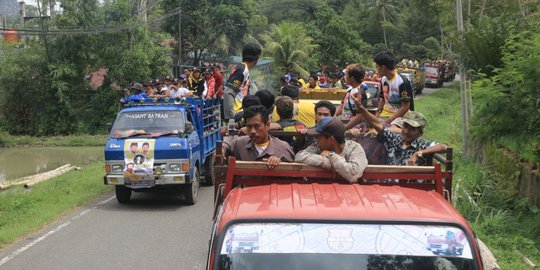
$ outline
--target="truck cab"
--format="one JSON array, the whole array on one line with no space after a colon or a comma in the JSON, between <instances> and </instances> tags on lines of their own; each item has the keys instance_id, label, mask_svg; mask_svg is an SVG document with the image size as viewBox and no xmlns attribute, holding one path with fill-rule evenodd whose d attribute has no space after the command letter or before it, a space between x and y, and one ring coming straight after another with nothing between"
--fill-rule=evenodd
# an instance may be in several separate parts
<instances>
[{"instance_id":1,"label":"truck cab","mask_svg":"<svg viewBox=\"0 0 540 270\"><path fill-rule=\"evenodd\" d=\"M441 163L430 166L399 166L369 165L361 179L352 184L340 178L334 172L303 164L293 163L282 163L274 169L268 169L263 162L237 161L230 157L228 161L216 168L220 179L216 191L216 205L207 266L208 270L259 269L334 269L340 270L357 269L484 269L477 240L467 222L451 204L449 200L451 185L446 184L452 177L441 170ZM237 248L244 245L250 248Z\"/></svg>"},{"instance_id":2,"label":"truck cab","mask_svg":"<svg viewBox=\"0 0 540 270\"><path fill-rule=\"evenodd\" d=\"M198 191L200 184L213 185L213 161L212 156L216 147L216 142L220 139L219 130L220 117L219 112L219 102L214 100L204 100L191 98L182 100L166 99L144 99L130 102L118 113L105 146L105 157L106 173L103 180L106 185L114 185L117 199L119 203L129 203L133 191L139 192L165 190L177 191L183 193L185 201L189 204L196 204ZM202 183L201 174L205 175Z\"/></svg>"}]
</instances>

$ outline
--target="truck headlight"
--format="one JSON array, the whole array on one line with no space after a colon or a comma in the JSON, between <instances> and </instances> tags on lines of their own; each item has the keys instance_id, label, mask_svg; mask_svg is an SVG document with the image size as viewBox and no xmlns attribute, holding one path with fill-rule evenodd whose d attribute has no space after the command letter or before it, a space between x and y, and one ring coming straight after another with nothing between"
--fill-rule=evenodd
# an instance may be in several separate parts
<instances>
[{"instance_id":1,"label":"truck headlight","mask_svg":"<svg viewBox=\"0 0 540 270\"><path fill-rule=\"evenodd\" d=\"M178 163L173 163L169 164L169 171L174 172L180 172L182 169L180 164Z\"/></svg>"},{"instance_id":2,"label":"truck headlight","mask_svg":"<svg viewBox=\"0 0 540 270\"><path fill-rule=\"evenodd\" d=\"M113 164L111 167L111 172L114 173L122 173L123 169L124 169L124 165L122 164Z\"/></svg>"}]
</instances>

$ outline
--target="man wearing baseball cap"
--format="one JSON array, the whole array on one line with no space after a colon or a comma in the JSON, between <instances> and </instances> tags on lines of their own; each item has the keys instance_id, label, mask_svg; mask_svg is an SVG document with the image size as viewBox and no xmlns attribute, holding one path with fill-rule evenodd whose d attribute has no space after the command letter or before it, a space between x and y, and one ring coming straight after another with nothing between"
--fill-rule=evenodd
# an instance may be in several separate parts
<instances>
[{"instance_id":1,"label":"man wearing baseball cap","mask_svg":"<svg viewBox=\"0 0 540 270\"><path fill-rule=\"evenodd\" d=\"M367 121L368 125L374 128L378 133L378 138L385 146L388 151L388 165L427 165L428 157L432 154L446 151L447 145L426 140L421 138L424 129L427 123L425 116L417 111L410 111L403 115L403 120L400 134L392 132L381 124L378 119L363 106L359 98L353 96L356 105L363 118Z\"/></svg>"},{"instance_id":2,"label":"man wearing baseball cap","mask_svg":"<svg viewBox=\"0 0 540 270\"><path fill-rule=\"evenodd\" d=\"M332 117L325 117L320 120L314 128L308 129L307 134L316 136L318 141L307 148L297 153L295 158L295 162L305 163L309 165L322 167L326 169L332 169L345 179L351 182L357 182L362 175L367 165L367 160L364 150L360 144L350 140L345 140L345 127L339 119Z\"/></svg>"}]
</instances>

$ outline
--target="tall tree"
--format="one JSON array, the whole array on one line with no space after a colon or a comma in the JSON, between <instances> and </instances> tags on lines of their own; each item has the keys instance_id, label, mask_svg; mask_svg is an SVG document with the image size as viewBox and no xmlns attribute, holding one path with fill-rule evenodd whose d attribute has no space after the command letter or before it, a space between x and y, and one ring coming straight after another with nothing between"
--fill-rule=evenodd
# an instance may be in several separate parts
<instances>
[{"instance_id":1,"label":"tall tree","mask_svg":"<svg viewBox=\"0 0 540 270\"><path fill-rule=\"evenodd\" d=\"M354 62L367 63L368 61L371 48L359 37L357 32L351 27L347 25L342 17L338 15L332 8L326 5L318 9L315 14L315 20L311 21L307 26L309 35L313 38L318 47L313 58L318 60L318 64L324 63L332 65L336 64L340 66L348 62Z\"/></svg>"},{"instance_id":2,"label":"tall tree","mask_svg":"<svg viewBox=\"0 0 540 270\"><path fill-rule=\"evenodd\" d=\"M294 71L300 72L305 76L307 75L306 66L310 54L316 47L311 37L307 36L305 29L301 23L295 22L283 22L278 25L272 25L270 33L262 36L262 37L265 42L265 54L272 56L273 60L273 65L284 74Z\"/></svg>"},{"instance_id":3,"label":"tall tree","mask_svg":"<svg viewBox=\"0 0 540 270\"><path fill-rule=\"evenodd\" d=\"M255 13L255 8L253 0L231 0L227 1L215 0L201 0L196 2L185 0L164 0L163 5L164 10L173 10L179 8L181 9L181 21L179 25L178 16L174 19L165 21L164 25L164 29L174 37L178 37L179 33L179 27L181 28L183 59L187 59L183 55L190 56L192 65L199 65L201 60L207 55L213 54L220 48L235 53L241 48L248 33L248 24L251 18Z\"/></svg>"}]
</instances>

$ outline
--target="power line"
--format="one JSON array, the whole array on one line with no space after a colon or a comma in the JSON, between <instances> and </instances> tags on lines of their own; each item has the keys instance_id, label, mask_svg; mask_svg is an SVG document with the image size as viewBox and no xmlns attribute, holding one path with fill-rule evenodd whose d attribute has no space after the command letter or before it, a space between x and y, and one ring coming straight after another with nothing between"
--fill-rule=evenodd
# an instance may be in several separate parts
<instances>
[{"instance_id":1,"label":"power line","mask_svg":"<svg viewBox=\"0 0 540 270\"><path fill-rule=\"evenodd\" d=\"M37 35L35 34L44 35L81 35L102 33L117 32L117 31L128 30L134 29L142 25L147 24L153 24L171 17L176 15L180 12L180 8L174 9L174 11L157 18L147 23L143 22L138 22L130 25L126 25L108 28L102 27L98 27L90 29L71 29L49 30L25 29L4 28L0 28L0 31L12 30L20 32L24 35Z\"/></svg>"}]
</instances>

